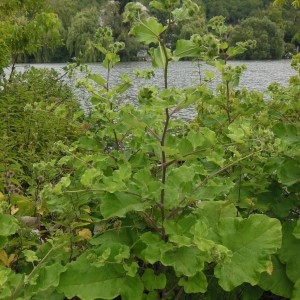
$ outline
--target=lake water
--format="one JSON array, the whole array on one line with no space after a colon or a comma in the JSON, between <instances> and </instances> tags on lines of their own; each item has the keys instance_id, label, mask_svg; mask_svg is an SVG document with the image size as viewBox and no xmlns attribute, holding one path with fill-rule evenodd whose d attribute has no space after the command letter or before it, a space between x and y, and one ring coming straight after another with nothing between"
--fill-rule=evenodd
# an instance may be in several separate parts
<instances>
[{"instance_id":1,"label":"lake water","mask_svg":"<svg viewBox=\"0 0 300 300\"><path fill-rule=\"evenodd\" d=\"M290 67L291 60L276 60L274 61L230 61L229 63L235 66L245 64L247 68L243 73L240 80L240 87L245 87L250 90L265 91L272 82L277 82L287 86L290 76L296 75L296 71ZM150 85L156 85L163 88L163 75L162 70L155 68L155 76L149 80L136 79L133 70L152 69L151 62L123 62L118 64L111 70L110 81L112 86L118 82L121 74L125 73L134 79L132 88L126 94L126 102L135 102L139 86ZM213 71L214 68L203 63L199 66L196 62L179 62L170 64L168 74L169 82L169 86L175 86L181 88L188 87L199 84L203 79L205 70ZM33 64L38 68L52 68L60 72L63 72L62 68L67 64ZM99 64L88 64L94 73L99 73L106 77L106 70ZM84 107L88 96L83 93L79 93L79 100ZM216 77L208 86L213 89L220 80L216 72ZM190 118L193 114L192 108L184 113L181 117L186 118ZM16 66L18 71L23 71L26 65L20 64Z\"/></svg>"}]
</instances>

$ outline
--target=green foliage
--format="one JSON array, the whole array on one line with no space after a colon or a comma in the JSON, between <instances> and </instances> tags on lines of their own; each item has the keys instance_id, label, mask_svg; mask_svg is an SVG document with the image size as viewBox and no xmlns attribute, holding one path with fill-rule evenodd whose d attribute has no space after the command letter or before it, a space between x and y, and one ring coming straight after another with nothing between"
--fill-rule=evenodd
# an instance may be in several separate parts
<instances>
[{"instance_id":1,"label":"green foliage","mask_svg":"<svg viewBox=\"0 0 300 300\"><path fill-rule=\"evenodd\" d=\"M40 55L42 50L45 55L48 50L61 44L61 38L59 30L61 25L59 20L56 14L44 11L44 1L28 0L21 3L15 0L9 1L4 0L0 6L1 17L0 26L0 31L4 34L1 40L1 48L3 47L5 52L4 57L5 61L1 62L0 67L7 67L11 62L13 65L20 59L27 55ZM47 56L43 59L47 61ZM9 53L10 59L7 58Z\"/></svg>"},{"instance_id":2,"label":"green foliage","mask_svg":"<svg viewBox=\"0 0 300 300\"><path fill-rule=\"evenodd\" d=\"M128 75L122 75L118 83L110 83L110 73L119 60L123 44L116 42L109 27L96 30L94 47L103 57L102 65L107 69L107 77L87 71L86 77L77 83L90 93L91 111L82 120L82 126L86 124L86 131L74 133L74 114L63 114L69 131L60 131L53 155L46 156L44 147L40 147L41 161L35 165L36 172L45 176L37 180L36 197L30 207L25 201L30 197L14 199L7 187L0 195L1 212L0 223L10 225L0 230L0 298L7 299L79 298L84 299L177 299L181 298L202 299L260 299L267 295L297 299L299 292L299 199L299 124L299 75L292 77L287 88L275 83L267 89L268 102L264 94L239 88L239 80L245 66L231 66L227 61L256 45L252 40L229 46L227 39L228 28L221 17L213 18L209 23L210 32L202 35L197 34L186 40L179 40L173 50L168 43L168 34L172 31L173 17L190 18L184 11L198 9L187 1L179 14L178 1L154 1L150 4L170 17L165 25L155 18L142 14L136 4L126 6L125 16L132 21L131 34L151 49L153 66L163 69L164 78L159 86L144 85L140 88L136 105L122 102L132 81ZM201 60L215 67L221 79L214 92L204 84L182 89L168 86L168 65L184 58ZM190 106L194 107L197 114L195 118L186 122L176 117L176 113ZM31 77L27 74L26 80L8 88L15 93L30 81ZM9 169L5 174L6 181L13 181L17 172ZM136 76L151 78L152 70L143 72L135 71ZM295 69L299 71L299 59L296 55L292 62ZM55 115L51 117L51 126L62 120ZM46 109L48 104L40 100L39 107ZM213 75L207 73L207 82ZM39 116L37 110L31 119Z\"/></svg>"},{"instance_id":3,"label":"green foliage","mask_svg":"<svg viewBox=\"0 0 300 300\"><path fill-rule=\"evenodd\" d=\"M287 1L283 0L274 0L274 4L277 5L281 6L285 4ZM300 5L300 4L299 0L294 0L293 2L292 0L292 5L296 7L299 7Z\"/></svg>"},{"instance_id":4,"label":"green foliage","mask_svg":"<svg viewBox=\"0 0 300 300\"><path fill-rule=\"evenodd\" d=\"M49 70L30 68L23 73L14 75L9 81L4 83L0 92L1 112L1 118L2 122L0 126L1 146L1 154L0 167L1 177L0 190L4 192L4 188L12 198L11 201L26 202L22 195L25 192L33 193L33 191L27 191L27 188L42 184L43 180L43 174L36 174L33 170L33 164L43 159L48 160L55 158L58 152L55 148L55 142L59 140L65 141L68 144L75 140L82 131L83 126L77 121L84 113L79 111L79 105L73 96L71 90L67 85L60 82L61 75L53 70ZM39 181L38 176L42 176Z\"/></svg>"},{"instance_id":5,"label":"green foliage","mask_svg":"<svg viewBox=\"0 0 300 300\"><path fill-rule=\"evenodd\" d=\"M68 35L66 45L71 57L81 57L84 53L88 53L89 46L93 39L95 34L98 27L99 12L96 7L90 7L77 13L72 20L70 27L68 29ZM94 61L96 60L94 57Z\"/></svg>"},{"instance_id":6,"label":"green foliage","mask_svg":"<svg viewBox=\"0 0 300 300\"><path fill-rule=\"evenodd\" d=\"M240 58L247 59L277 59L282 58L284 50L283 33L280 28L278 28L276 24L272 22L266 17L262 19L253 17L243 20L241 24L235 27L230 34L230 43L244 42L244 41L249 39L256 40L256 48L247 52L240 56Z\"/></svg>"},{"instance_id":7,"label":"green foliage","mask_svg":"<svg viewBox=\"0 0 300 300\"><path fill-rule=\"evenodd\" d=\"M238 24L242 20L250 16L252 16L259 12L259 11L272 3L272 0L253 0L249 1L245 0L234 0L228 1L210 0L212 1L207 0L203 0L207 17L209 19L215 16L221 15L225 17L227 21L231 24Z\"/></svg>"}]
</instances>

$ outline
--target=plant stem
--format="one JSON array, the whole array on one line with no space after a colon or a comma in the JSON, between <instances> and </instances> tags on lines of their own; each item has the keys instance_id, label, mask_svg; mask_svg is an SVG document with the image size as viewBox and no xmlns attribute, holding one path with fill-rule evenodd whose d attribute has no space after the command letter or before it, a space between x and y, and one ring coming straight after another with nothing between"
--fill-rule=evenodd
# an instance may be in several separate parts
<instances>
[{"instance_id":1,"label":"plant stem","mask_svg":"<svg viewBox=\"0 0 300 300\"><path fill-rule=\"evenodd\" d=\"M162 225L165 219L164 205L165 199L165 187L164 187L166 180L166 173L168 165L167 164L166 154L163 148L165 145L165 140L168 127L170 118L168 108L166 108L165 111L165 118L166 116L164 127L162 136L160 144L162 148L161 167L162 172L161 179L163 186L161 190L160 201L160 206L162 221ZM164 228L162 232L163 236L164 241L165 239L165 235Z\"/></svg>"},{"instance_id":2,"label":"plant stem","mask_svg":"<svg viewBox=\"0 0 300 300\"><path fill-rule=\"evenodd\" d=\"M41 260L38 264L30 273L27 277L27 281L30 277L32 277L34 273L38 270L46 259L50 254L52 252L57 249L61 247L63 245L60 245L55 247L53 246ZM25 284L25 283L24 279L15 289L12 294L10 298L10 300L12 300L17 299L17 295Z\"/></svg>"},{"instance_id":3,"label":"plant stem","mask_svg":"<svg viewBox=\"0 0 300 300\"><path fill-rule=\"evenodd\" d=\"M230 94L229 81L226 81L226 108L225 108L227 116L228 122L230 125L232 121L230 113Z\"/></svg>"},{"instance_id":4,"label":"plant stem","mask_svg":"<svg viewBox=\"0 0 300 300\"><path fill-rule=\"evenodd\" d=\"M175 300L179 300L183 292L183 288L181 288L177 294Z\"/></svg>"},{"instance_id":5,"label":"plant stem","mask_svg":"<svg viewBox=\"0 0 300 300\"><path fill-rule=\"evenodd\" d=\"M195 193L198 189L206 185L208 181L224 171L233 166L240 163L241 161L246 159L264 150L260 150L253 153L251 153L239 159L238 160L227 165L217 171L213 172L212 174L208 176L191 191L191 194ZM175 216L178 211L179 211L181 206L187 198L187 196L185 196L180 202L178 206L172 210L170 214L166 217L167 220L170 219Z\"/></svg>"}]
</instances>

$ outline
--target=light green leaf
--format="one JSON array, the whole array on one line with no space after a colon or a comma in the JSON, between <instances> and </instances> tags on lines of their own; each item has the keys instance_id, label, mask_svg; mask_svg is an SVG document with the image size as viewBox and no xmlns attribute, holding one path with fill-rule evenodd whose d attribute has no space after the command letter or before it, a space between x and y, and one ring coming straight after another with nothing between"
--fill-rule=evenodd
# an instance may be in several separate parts
<instances>
[{"instance_id":1,"label":"light green leaf","mask_svg":"<svg viewBox=\"0 0 300 300\"><path fill-rule=\"evenodd\" d=\"M182 246L191 246L192 242L191 238L185 236L179 235L173 235L169 237L169 241L177 245Z\"/></svg>"},{"instance_id":2,"label":"light green leaf","mask_svg":"<svg viewBox=\"0 0 300 300\"><path fill-rule=\"evenodd\" d=\"M186 57L199 57L201 54L201 50L199 46L192 41L190 40L178 40L176 44L176 47L173 53L173 56L178 58L178 59Z\"/></svg>"},{"instance_id":3,"label":"light green leaf","mask_svg":"<svg viewBox=\"0 0 300 300\"><path fill-rule=\"evenodd\" d=\"M144 287L139 277L127 277L129 276L125 277L121 285L121 289L120 293L121 297L122 300L134 300L132 299L140 300L142 299L142 295L143 293Z\"/></svg>"},{"instance_id":4,"label":"light green leaf","mask_svg":"<svg viewBox=\"0 0 300 300\"><path fill-rule=\"evenodd\" d=\"M194 150L199 147L202 148L207 148L211 146L215 143L216 137L216 133L208 128L204 127L203 127L196 131L189 131L188 135L187 136L188 140L192 143Z\"/></svg>"},{"instance_id":5,"label":"light green leaf","mask_svg":"<svg viewBox=\"0 0 300 300\"><path fill-rule=\"evenodd\" d=\"M212 249L216 246L214 242L206 238L208 234L208 229L207 225L204 221L200 220L198 220L195 226L193 231L194 237L194 242L198 249L204 252L211 252Z\"/></svg>"},{"instance_id":6,"label":"light green leaf","mask_svg":"<svg viewBox=\"0 0 300 300\"><path fill-rule=\"evenodd\" d=\"M152 63L153 67L156 67L165 68L165 67L171 56L171 54L170 49L167 48L159 44L160 45L156 48L151 48L149 51L152 57Z\"/></svg>"},{"instance_id":7,"label":"light green leaf","mask_svg":"<svg viewBox=\"0 0 300 300\"><path fill-rule=\"evenodd\" d=\"M14 216L5 214L0 214L0 236L8 236L13 234L17 232L19 229L18 221Z\"/></svg>"},{"instance_id":8,"label":"light green leaf","mask_svg":"<svg viewBox=\"0 0 300 300\"><path fill-rule=\"evenodd\" d=\"M101 86L104 86L106 84L106 80L99 74L91 74L87 77L92 80L96 83Z\"/></svg>"},{"instance_id":9,"label":"light green leaf","mask_svg":"<svg viewBox=\"0 0 300 300\"><path fill-rule=\"evenodd\" d=\"M122 299L130 300L135 299L142 299L143 286L139 278L135 277L134 278L126 276L126 272L121 264L115 264L111 263L100 267L96 267L92 265L83 257L69 264L68 263L66 272L62 273L61 276L58 288L59 291L64 293L69 298L78 297L82 300L105 299L113 299L122 294ZM83 274L80 277L79 274Z\"/></svg>"},{"instance_id":10,"label":"light green leaf","mask_svg":"<svg viewBox=\"0 0 300 300\"><path fill-rule=\"evenodd\" d=\"M184 287L184 291L188 294L193 293L205 293L207 289L207 281L205 276L203 272L199 272L194 275L195 276L180 278L180 279L178 283L179 286L183 286Z\"/></svg>"},{"instance_id":11,"label":"light green leaf","mask_svg":"<svg viewBox=\"0 0 300 300\"><path fill-rule=\"evenodd\" d=\"M182 6L173 10L172 13L174 17L175 22L178 22L192 18L198 13L199 9L198 5L191 0L184 0Z\"/></svg>"},{"instance_id":12,"label":"light green leaf","mask_svg":"<svg viewBox=\"0 0 300 300\"><path fill-rule=\"evenodd\" d=\"M276 137L278 137L284 140L286 140L292 143L299 143L299 134L297 130L297 127L291 124L287 124L279 123L275 125L274 126L272 129Z\"/></svg>"},{"instance_id":13,"label":"light green leaf","mask_svg":"<svg viewBox=\"0 0 300 300\"><path fill-rule=\"evenodd\" d=\"M209 161L213 162L218 165L222 167L223 167L226 160L224 158L225 154L224 152L225 149L221 147L215 147L214 151L210 151L206 156L206 159Z\"/></svg>"},{"instance_id":14,"label":"light green leaf","mask_svg":"<svg viewBox=\"0 0 300 300\"><path fill-rule=\"evenodd\" d=\"M297 222L286 222L283 226L283 233L282 246L279 252L279 258L281 262L286 264L286 272L288 277L291 281L296 282L300 277L300 260L295 258L299 256L300 250L300 240L295 237L293 233L296 227Z\"/></svg>"},{"instance_id":15,"label":"light green leaf","mask_svg":"<svg viewBox=\"0 0 300 300\"><path fill-rule=\"evenodd\" d=\"M235 47L231 46L227 49L226 53L229 57L233 57L239 54L241 54L245 52L246 50L246 48L240 47Z\"/></svg>"},{"instance_id":16,"label":"light green leaf","mask_svg":"<svg viewBox=\"0 0 300 300\"><path fill-rule=\"evenodd\" d=\"M172 169L170 173L167 175L167 179L170 183L170 184L174 186L178 186L183 183L187 183L193 181L194 178L196 173L194 168L193 166L189 166L183 165L175 169Z\"/></svg>"},{"instance_id":17,"label":"light green leaf","mask_svg":"<svg viewBox=\"0 0 300 300\"><path fill-rule=\"evenodd\" d=\"M88 150L93 150L98 151L103 148L102 147L102 146L96 138L88 136L83 136L79 138L79 144L80 148L82 148ZM65 163L67 163L67 161L65 162L62 160L65 158L73 158L70 156L65 156L59 161L61 165Z\"/></svg>"},{"instance_id":18,"label":"light green leaf","mask_svg":"<svg viewBox=\"0 0 300 300\"><path fill-rule=\"evenodd\" d=\"M279 180L284 184L288 186L292 185L298 182L300 182L300 166L299 162L298 162L293 159L287 157L287 158L284 159L279 167L277 172Z\"/></svg>"},{"instance_id":19,"label":"light green leaf","mask_svg":"<svg viewBox=\"0 0 300 300\"><path fill-rule=\"evenodd\" d=\"M25 287L25 295L31 296L40 292L48 290L51 287L57 287L59 283L60 275L60 274L66 270L66 267L61 265L61 264L57 262L53 264L39 269L38 273L38 277L35 285L29 285Z\"/></svg>"},{"instance_id":20,"label":"light green leaf","mask_svg":"<svg viewBox=\"0 0 300 300\"><path fill-rule=\"evenodd\" d=\"M293 231L293 235L298 239L300 239L300 218L297 222L297 224Z\"/></svg>"},{"instance_id":21,"label":"light green leaf","mask_svg":"<svg viewBox=\"0 0 300 300\"><path fill-rule=\"evenodd\" d=\"M165 3L162 1L158 1L154 0L150 2L149 5L154 8L163 12L164 12L168 11L166 10Z\"/></svg>"},{"instance_id":22,"label":"light green leaf","mask_svg":"<svg viewBox=\"0 0 300 300\"><path fill-rule=\"evenodd\" d=\"M191 234L193 229L197 223L197 218L193 215L188 215L183 217L179 220L173 221L175 220L166 220L164 221L164 225L165 233L169 235L182 235L187 236L190 232Z\"/></svg>"},{"instance_id":23,"label":"light green leaf","mask_svg":"<svg viewBox=\"0 0 300 300\"><path fill-rule=\"evenodd\" d=\"M199 199L200 200L216 200L216 197L221 196L223 199L223 195L224 195L228 194L232 187L234 187L234 183L229 179L216 177L216 178L213 179L208 181L207 184L199 189L193 193L193 196Z\"/></svg>"},{"instance_id":24,"label":"light green leaf","mask_svg":"<svg viewBox=\"0 0 300 300\"><path fill-rule=\"evenodd\" d=\"M167 243L162 240L160 236L151 232L146 232L146 233L142 235L140 239L146 246L146 248L142 250L141 255L142 255L144 260L152 264L153 264L158 261L160 261L163 253L172 249L173 247L171 243Z\"/></svg>"},{"instance_id":25,"label":"light green leaf","mask_svg":"<svg viewBox=\"0 0 300 300\"><path fill-rule=\"evenodd\" d=\"M221 42L219 46L221 50L222 48L223 50L228 48L228 43L226 42Z\"/></svg>"},{"instance_id":26,"label":"light green leaf","mask_svg":"<svg viewBox=\"0 0 300 300\"><path fill-rule=\"evenodd\" d=\"M214 227L216 225L223 219L228 218L232 218L236 217L237 213L236 206L235 208L234 204L228 201L212 201L214 202L206 201L202 201L202 202L198 204L197 208L194 211L194 213L198 219L206 223L208 228ZM205 236L207 236L206 233Z\"/></svg>"},{"instance_id":27,"label":"light green leaf","mask_svg":"<svg viewBox=\"0 0 300 300\"><path fill-rule=\"evenodd\" d=\"M260 280L258 284L258 285L266 291L270 291L274 294L282 297L289 298L291 297L293 287L293 283L290 281L286 275L286 269L285 265L280 262L277 256L272 256L272 268L269 273L271 274L269 274L266 272L262 273Z\"/></svg>"},{"instance_id":28,"label":"light green leaf","mask_svg":"<svg viewBox=\"0 0 300 300\"><path fill-rule=\"evenodd\" d=\"M182 137L178 145L178 149L181 155L183 156L188 154L192 152L193 151L193 147L191 142L185 137Z\"/></svg>"},{"instance_id":29,"label":"light green leaf","mask_svg":"<svg viewBox=\"0 0 300 300\"><path fill-rule=\"evenodd\" d=\"M108 52L105 57L105 58L103 62L103 66L108 69L113 68L116 64L117 63L120 61L120 57L116 53Z\"/></svg>"},{"instance_id":30,"label":"light green leaf","mask_svg":"<svg viewBox=\"0 0 300 300\"><path fill-rule=\"evenodd\" d=\"M296 300L300 299L300 277L296 282L294 286L294 289L292 295L291 300Z\"/></svg>"},{"instance_id":31,"label":"light green leaf","mask_svg":"<svg viewBox=\"0 0 300 300\"><path fill-rule=\"evenodd\" d=\"M122 191L127 190L127 188L125 182L117 176L111 176L107 177L104 177L103 180L105 192L106 191L111 194Z\"/></svg>"},{"instance_id":32,"label":"light green leaf","mask_svg":"<svg viewBox=\"0 0 300 300\"><path fill-rule=\"evenodd\" d=\"M227 257L215 267L215 275L219 280L220 286L226 291L230 291L245 282L255 285L258 283L261 273L267 271L270 266L270 255L275 253L281 245L281 226L279 221L268 217L264 215L251 215L248 219L234 218L228 218L220 220L213 237L211 239L232 251L232 257Z\"/></svg>"},{"instance_id":33,"label":"light green leaf","mask_svg":"<svg viewBox=\"0 0 300 300\"><path fill-rule=\"evenodd\" d=\"M119 217L125 217L128 211L144 211L149 204L142 202L142 199L138 198L137 196L124 193L120 192L115 192L117 193L111 194L107 193L102 199L101 205L100 206L101 212L104 218Z\"/></svg>"},{"instance_id":34,"label":"light green leaf","mask_svg":"<svg viewBox=\"0 0 300 300\"><path fill-rule=\"evenodd\" d=\"M126 275L128 275L130 277L135 277L137 273L139 266L137 262L133 261L130 265L124 264L123 265L125 272L126 270Z\"/></svg>"},{"instance_id":35,"label":"light green leaf","mask_svg":"<svg viewBox=\"0 0 300 300\"><path fill-rule=\"evenodd\" d=\"M152 269L146 269L142 277L142 280L144 283L145 288L149 291L153 291L157 289L164 289L166 285L166 278L165 274L163 274L155 275L154 270Z\"/></svg>"},{"instance_id":36,"label":"light green leaf","mask_svg":"<svg viewBox=\"0 0 300 300\"><path fill-rule=\"evenodd\" d=\"M81 177L80 181L83 185L87 187L91 187L93 183L95 178L99 177L101 175L101 171L100 170L95 168L90 168L92 169L86 169L82 176Z\"/></svg>"},{"instance_id":37,"label":"light green leaf","mask_svg":"<svg viewBox=\"0 0 300 300\"><path fill-rule=\"evenodd\" d=\"M245 134L243 129L242 129L238 123L233 123L229 125L228 128L231 133L227 134L228 137L233 141L239 143L244 143Z\"/></svg>"},{"instance_id":38,"label":"light green leaf","mask_svg":"<svg viewBox=\"0 0 300 300\"><path fill-rule=\"evenodd\" d=\"M24 276L20 274L16 274L9 268L4 267L0 265L0 299L12 299L11 297L13 292L22 281Z\"/></svg>"},{"instance_id":39,"label":"light green leaf","mask_svg":"<svg viewBox=\"0 0 300 300\"><path fill-rule=\"evenodd\" d=\"M166 30L167 27L159 23L156 18L151 17L144 20L140 20L140 21L136 23L130 31L130 34L132 34L136 37L137 41L142 42L146 44L154 43L158 43L159 39L159 35Z\"/></svg>"},{"instance_id":40,"label":"light green leaf","mask_svg":"<svg viewBox=\"0 0 300 300\"><path fill-rule=\"evenodd\" d=\"M69 174L66 176L61 178L61 180L57 183L53 189L53 192L58 195L62 194L63 193L63 189L68 187L71 183L70 174Z\"/></svg>"},{"instance_id":41,"label":"light green leaf","mask_svg":"<svg viewBox=\"0 0 300 300\"><path fill-rule=\"evenodd\" d=\"M3 247L7 244L8 240L7 236L1 236L0 234L0 248L5 248Z\"/></svg>"},{"instance_id":42,"label":"light green leaf","mask_svg":"<svg viewBox=\"0 0 300 300\"><path fill-rule=\"evenodd\" d=\"M97 245L117 243L122 244L129 246L130 246L137 240L137 236L135 231L134 231L130 228L124 227L126 228L121 228L118 230L118 234L116 235L114 231L105 231L107 225L103 224L103 229L100 222L100 224L95 223L95 226L94 233L102 233L99 235L95 236L88 241L92 245Z\"/></svg>"},{"instance_id":43,"label":"light green leaf","mask_svg":"<svg viewBox=\"0 0 300 300\"><path fill-rule=\"evenodd\" d=\"M32 262L39 261L39 259L34 251L30 250L24 250L22 251L24 255L27 262Z\"/></svg>"},{"instance_id":44,"label":"light green leaf","mask_svg":"<svg viewBox=\"0 0 300 300\"><path fill-rule=\"evenodd\" d=\"M174 248L170 250L163 253L161 260L162 264L166 266L172 266L174 269L177 275L193 276L204 268L204 264L203 255L201 251L197 248L187 247L181 247L179 248Z\"/></svg>"}]
</instances>

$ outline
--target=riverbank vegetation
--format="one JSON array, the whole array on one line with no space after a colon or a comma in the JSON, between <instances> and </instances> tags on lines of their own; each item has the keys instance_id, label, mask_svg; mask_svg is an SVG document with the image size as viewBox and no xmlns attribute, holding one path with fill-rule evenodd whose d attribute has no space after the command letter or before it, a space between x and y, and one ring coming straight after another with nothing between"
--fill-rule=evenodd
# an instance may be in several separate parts
<instances>
[{"instance_id":1,"label":"riverbank vegetation","mask_svg":"<svg viewBox=\"0 0 300 300\"><path fill-rule=\"evenodd\" d=\"M229 60L255 49L256 41L251 39L233 44L228 43L228 28L223 17L214 17L207 21L207 30L169 42L170 34L179 22L192 22L201 9L196 3L187 0L180 7L176 1L152 1L151 6L160 12L154 17L138 3L129 3L124 8L123 21L135 43L148 48L154 66L161 69L164 75L160 85L151 85L153 70L136 70L134 74L123 74L118 83L110 81L111 71L119 61L126 45L116 39L110 27L97 27L94 42L90 44L106 71L106 76L92 73L88 67L76 61L68 66L63 74L41 69L30 68L23 73L9 72L1 76L0 173L0 299L121 299L125 300L140 299L300 299L300 269L298 256L300 249L300 122L299 118L300 74L300 56L295 54L290 63L298 73L290 79L287 87L274 82L264 92L250 91L239 86L239 80L246 66L232 66ZM215 67L221 79L213 91L207 86L214 76L213 72L203 71L201 83L188 88L169 87L168 66L186 58ZM76 85L89 93L90 109L82 110L65 77L80 71L83 75ZM126 102L126 92L137 76L149 81L140 87L135 103ZM189 121L178 118L177 113L190 107L196 111L196 116ZM16 48L4 49L12 57Z\"/></svg>"},{"instance_id":2,"label":"riverbank vegetation","mask_svg":"<svg viewBox=\"0 0 300 300\"><path fill-rule=\"evenodd\" d=\"M91 45L95 42L95 34L98 26L109 26L112 30L116 41L123 42L127 45L120 53L120 59L124 61L141 59L141 54L150 49L147 45L141 46L129 34L130 27L122 22L122 16L126 4L131 1L125 0L116 1L98 0L90 1L68 0L45 0L41 1L31 0L22 1L14 0L3 0L0 5L2 38L1 42L2 53L14 46L12 62L67 62L76 57L87 62L94 62L102 59ZM183 20L178 21L169 32L168 42L174 51L177 40L182 38L189 39L193 33L205 33L207 29L207 23L211 18L221 15L225 17L225 22L228 27L228 40L231 46L238 41L242 42L248 39L256 39L259 46L258 50L250 51L245 55L238 56L234 59L273 59L290 58L293 53L299 51L300 13L297 1L284 3L280 1L264 0L233 0L229 1L215 0L198 0L194 2L201 8L189 21ZM148 0L140 0L141 5L148 13L162 21L163 17L158 5ZM29 48L27 42L34 41ZM145 54L142 58L148 58Z\"/></svg>"}]
</instances>

